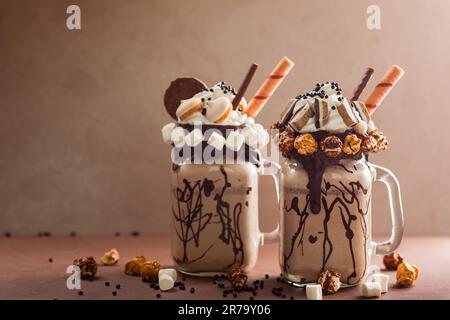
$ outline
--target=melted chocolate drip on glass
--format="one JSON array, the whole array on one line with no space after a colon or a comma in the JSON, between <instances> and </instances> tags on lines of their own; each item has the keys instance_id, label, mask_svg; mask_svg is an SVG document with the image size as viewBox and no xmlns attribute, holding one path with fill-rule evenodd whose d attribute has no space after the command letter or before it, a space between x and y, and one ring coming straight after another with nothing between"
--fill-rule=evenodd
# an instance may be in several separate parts
<instances>
[{"instance_id":1,"label":"melted chocolate drip on glass","mask_svg":"<svg viewBox=\"0 0 450 320\"><path fill-rule=\"evenodd\" d=\"M353 240L355 228L361 228L364 238L364 271L363 276L367 267L367 249L368 233L366 217L370 206L370 199L364 208L358 198L358 193L362 192L365 196L369 192L359 181L355 181L345 184L340 181L336 185L324 180L324 189L319 194L324 213L323 228L322 257L322 262L321 271L326 270L328 262L333 253L333 244L330 238L328 227L332 212L339 214L345 231L345 235L348 240L348 246L352 260L353 271L346 279L346 283L355 283L362 279L356 279L356 264ZM294 213L300 217L296 231L292 236L290 248L284 255L284 271L288 273L289 267L289 261L295 249L300 246L303 254L305 227L309 215L308 206L311 200L311 196L307 194L305 203L300 206L298 197L292 198L291 203L284 203L283 207L286 214ZM318 240L314 235L309 235L308 241L312 246ZM352 170L340 164L337 165L344 167L345 171L352 173L358 169L354 166ZM354 204L357 206L357 212L353 211L348 207ZM338 194L333 200L329 202L330 194ZM354 213L359 214L359 218Z\"/></svg>"},{"instance_id":2,"label":"melted chocolate drip on glass","mask_svg":"<svg viewBox=\"0 0 450 320\"><path fill-rule=\"evenodd\" d=\"M220 171L224 178L214 181L206 179L194 181L183 180L183 188L176 188L177 210L172 209L175 221L179 226L179 230L175 228L178 238L183 244L183 258L174 257L175 261L180 264L187 264L195 262L203 258L214 245L209 246L201 255L193 259L188 256L187 247L192 240L197 248L198 247L202 231L210 224L220 223L221 227L221 231L218 238L226 244L231 246L234 258L227 268L234 266L241 266L244 260L243 242L240 231L240 216L242 213L242 203L231 204L225 200L227 196L227 190L232 187L224 166L220 166ZM212 198L216 203L216 212L203 212L203 201L207 198ZM221 188L217 187L220 183L224 183Z\"/></svg>"}]
</instances>

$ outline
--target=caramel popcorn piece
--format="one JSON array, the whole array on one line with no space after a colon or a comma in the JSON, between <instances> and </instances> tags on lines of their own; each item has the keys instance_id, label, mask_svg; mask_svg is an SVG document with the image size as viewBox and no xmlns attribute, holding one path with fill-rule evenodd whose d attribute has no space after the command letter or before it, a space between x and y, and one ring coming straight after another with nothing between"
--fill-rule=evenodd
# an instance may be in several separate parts
<instances>
[{"instance_id":1,"label":"caramel popcorn piece","mask_svg":"<svg viewBox=\"0 0 450 320\"><path fill-rule=\"evenodd\" d=\"M151 260L149 261L145 261L142 266L141 268L141 272L140 274L143 281L148 281L153 282L158 280L158 274L161 268L161 266L159 262L155 260Z\"/></svg>"},{"instance_id":2,"label":"caramel popcorn piece","mask_svg":"<svg viewBox=\"0 0 450 320\"><path fill-rule=\"evenodd\" d=\"M340 288L341 287L340 274L330 270L326 270L322 272L321 272L318 278L317 283L321 285L322 289L325 294L333 294L337 292Z\"/></svg>"},{"instance_id":3,"label":"caramel popcorn piece","mask_svg":"<svg viewBox=\"0 0 450 320\"><path fill-rule=\"evenodd\" d=\"M387 139L380 130L376 129L373 130L369 132L369 136L370 136L374 138L376 142L376 146L374 147L372 151L375 152L386 150L388 146L388 141Z\"/></svg>"},{"instance_id":4,"label":"caramel popcorn piece","mask_svg":"<svg viewBox=\"0 0 450 320\"><path fill-rule=\"evenodd\" d=\"M237 288L241 288L245 286L247 282L248 278L244 271L242 269L238 268L235 268L231 270L228 275L228 278L233 287Z\"/></svg>"},{"instance_id":5,"label":"caramel popcorn piece","mask_svg":"<svg viewBox=\"0 0 450 320\"><path fill-rule=\"evenodd\" d=\"M336 157L341 153L342 149L342 143L340 139L336 136L329 136L322 140L320 144L322 150L328 158L329 157Z\"/></svg>"},{"instance_id":6,"label":"caramel popcorn piece","mask_svg":"<svg viewBox=\"0 0 450 320\"><path fill-rule=\"evenodd\" d=\"M397 270L398 265L402 263L403 262L403 258L402 257L398 252L395 251L388 254L383 257L383 263L385 266L387 270Z\"/></svg>"},{"instance_id":7,"label":"caramel popcorn piece","mask_svg":"<svg viewBox=\"0 0 450 320\"><path fill-rule=\"evenodd\" d=\"M82 279L93 280L98 268L97 264L94 258L92 257L81 257L83 258L74 259L73 264L79 267L81 276Z\"/></svg>"},{"instance_id":8,"label":"caramel popcorn piece","mask_svg":"<svg viewBox=\"0 0 450 320\"><path fill-rule=\"evenodd\" d=\"M364 152L369 153L367 152L372 152L377 146L377 142L375 138L370 135L365 135L367 136L364 136L362 141L361 148L363 151Z\"/></svg>"},{"instance_id":9,"label":"caramel popcorn piece","mask_svg":"<svg viewBox=\"0 0 450 320\"><path fill-rule=\"evenodd\" d=\"M311 134L307 133L306 134L302 134L297 137L294 142L294 147L300 155L309 155L315 153L318 149L318 145L315 139Z\"/></svg>"},{"instance_id":10,"label":"caramel popcorn piece","mask_svg":"<svg viewBox=\"0 0 450 320\"><path fill-rule=\"evenodd\" d=\"M357 154L360 150L361 146L361 140L357 135L353 134L350 134L345 137L344 142L342 149L343 152L348 155L353 155Z\"/></svg>"},{"instance_id":11,"label":"caramel popcorn piece","mask_svg":"<svg viewBox=\"0 0 450 320\"><path fill-rule=\"evenodd\" d=\"M290 131L284 131L279 134L279 148L281 152L289 152L293 150L294 148L294 140L295 142L294 134Z\"/></svg>"},{"instance_id":12,"label":"caramel popcorn piece","mask_svg":"<svg viewBox=\"0 0 450 320\"><path fill-rule=\"evenodd\" d=\"M145 261L145 257L143 256L136 256L131 260L126 263L125 268L125 273L129 275L141 276L141 268Z\"/></svg>"},{"instance_id":13,"label":"caramel popcorn piece","mask_svg":"<svg viewBox=\"0 0 450 320\"><path fill-rule=\"evenodd\" d=\"M396 277L397 283L398 286L403 287L409 287L413 285L414 281L418 278L419 274L419 267L416 265L412 265L406 262L403 262L399 265L398 265Z\"/></svg>"},{"instance_id":14,"label":"caramel popcorn piece","mask_svg":"<svg viewBox=\"0 0 450 320\"><path fill-rule=\"evenodd\" d=\"M116 264L119 260L120 256L118 251L114 248L113 248L109 251L105 252L103 256L101 258L102 263L107 266L111 266Z\"/></svg>"}]
</instances>

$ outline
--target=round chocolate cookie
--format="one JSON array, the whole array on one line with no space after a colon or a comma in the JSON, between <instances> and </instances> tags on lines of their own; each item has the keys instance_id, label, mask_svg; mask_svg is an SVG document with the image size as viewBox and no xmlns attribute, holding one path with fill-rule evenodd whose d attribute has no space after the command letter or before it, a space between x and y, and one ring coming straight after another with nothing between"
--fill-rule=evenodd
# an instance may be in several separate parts
<instances>
[{"instance_id":1,"label":"round chocolate cookie","mask_svg":"<svg viewBox=\"0 0 450 320\"><path fill-rule=\"evenodd\" d=\"M201 81L195 78L189 78L178 78L171 82L170 86L167 89L164 96L164 103L167 111L171 117L177 120L176 113L177 108L180 104L181 100L188 99L192 97L199 92L200 92L208 87Z\"/></svg>"}]
</instances>

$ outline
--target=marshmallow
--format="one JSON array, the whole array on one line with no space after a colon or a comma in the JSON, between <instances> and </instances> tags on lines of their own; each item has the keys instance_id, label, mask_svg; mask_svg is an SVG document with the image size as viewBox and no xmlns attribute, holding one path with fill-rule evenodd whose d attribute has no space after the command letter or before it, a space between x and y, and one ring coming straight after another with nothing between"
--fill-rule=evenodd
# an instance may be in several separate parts
<instances>
[{"instance_id":1,"label":"marshmallow","mask_svg":"<svg viewBox=\"0 0 450 320\"><path fill-rule=\"evenodd\" d=\"M258 123L255 123L253 126L254 129L258 131L265 130L264 126Z\"/></svg>"},{"instance_id":2,"label":"marshmallow","mask_svg":"<svg viewBox=\"0 0 450 320\"><path fill-rule=\"evenodd\" d=\"M262 130L258 130L258 149L260 149L267 145L270 140L270 136L268 132L264 129Z\"/></svg>"},{"instance_id":3,"label":"marshmallow","mask_svg":"<svg viewBox=\"0 0 450 320\"><path fill-rule=\"evenodd\" d=\"M203 141L203 135L201 130L197 128L194 128L187 136L186 134L185 140L186 144L191 147L194 147Z\"/></svg>"},{"instance_id":4,"label":"marshmallow","mask_svg":"<svg viewBox=\"0 0 450 320\"><path fill-rule=\"evenodd\" d=\"M159 277L163 275L169 275L175 282L177 279L177 270L173 268L167 268L165 269L160 269L158 273L158 275Z\"/></svg>"},{"instance_id":5,"label":"marshmallow","mask_svg":"<svg viewBox=\"0 0 450 320\"><path fill-rule=\"evenodd\" d=\"M372 277L372 282L375 282L380 284L381 289L381 293L385 293L389 291L388 290L389 276L384 274L374 274Z\"/></svg>"},{"instance_id":6,"label":"marshmallow","mask_svg":"<svg viewBox=\"0 0 450 320\"><path fill-rule=\"evenodd\" d=\"M177 278L177 272L176 270L172 268L167 268L169 269L163 269L159 270L158 274L158 278L159 286L162 291L164 291L172 289Z\"/></svg>"},{"instance_id":7,"label":"marshmallow","mask_svg":"<svg viewBox=\"0 0 450 320\"><path fill-rule=\"evenodd\" d=\"M217 133L218 132L213 132L210 136L207 142L207 143L213 147L218 150L222 150L223 147L225 143L225 139L222 135Z\"/></svg>"},{"instance_id":8,"label":"marshmallow","mask_svg":"<svg viewBox=\"0 0 450 320\"><path fill-rule=\"evenodd\" d=\"M183 146L185 142L185 133L183 128L181 127L177 127L173 129L171 133L171 140L175 147L179 148Z\"/></svg>"},{"instance_id":9,"label":"marshmallow","mask_svg":"<svg viewBox=\"0 0 450 320\"><path fill-rule=\"evenodd\" d=\"M380 283L376 282L366 282L362 284L362 295L365 297L380 297L381 295L381 288Z\"/></svg>"},{"instance_id":10,"label":"marshmallow","mask_svg":"<svg viewBox=\"0 0 450 320\"><path fill-rule=\"evenodd\" d=\"M171 142L171 134L176 125L175 123L169 123L165 125L161 130L163 142L166 143L170 144Z\"/></svg>"},{"instance_id":11,"label":"marshmallow","mask_svg":"<svg viewBox=\"0 0 450 320\"><path fill-rule=\"evenodd\" d=\"M307 284L306 287L306 295L308 300L322 300L322 287L318 284Z\"/></svg>"},{"instance_id":12,"label":"marshmallow","mask_svg":"<svg viewBox=\"0 0 450 320\"><path fill-rule=\"evenodd\" d=\"M238 151L241 147L245 140L244 136L237 131L231 131L228 136L226 140L226 146L230 149L236 151Z\"/></svg>"},{"instance_id":13,"label":"marshmallow","mask_svg":"<svg viewBox=\"0 0 450 320\"><path fill-rule=\"evenodd\" d=\"M230 117L232 109L232 105L230 101L227 97L220 97L216 99L209 102L206 111L206 118L210 121L217 124L217 123L221 123L228 119Z\"/></svg>"},{"instance_id":14,"label":"marshmallow","mask_svg":"<svg viewBox=\"0 0 450 320\"><path fill-rule=\"evenodd\" d=\"M249 127L247 127L242 130L242 133L245 139L245 143L249 146L255 148L257 147L259 139L259 133L256 129Z\"/></svg>"},{"instance_id":15,"label":"marshmallow","mask_svg":"<svg viewBox=\"0 0 450 320\"><path fill-rule=\"evenodd\" d=\"M160 290L165 291L172 289L174 286L174 281L170 275L166 274L162 274L162 275L158 277L159 286Z\"/></svg>"}]
</instances>

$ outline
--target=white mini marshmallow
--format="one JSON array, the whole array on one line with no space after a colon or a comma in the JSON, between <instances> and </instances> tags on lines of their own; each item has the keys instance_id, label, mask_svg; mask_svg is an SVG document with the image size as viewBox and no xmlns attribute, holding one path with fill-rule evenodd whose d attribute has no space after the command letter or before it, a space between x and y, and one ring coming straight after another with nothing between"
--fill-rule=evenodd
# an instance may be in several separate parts
<instances>
[{"instance_id":1,"label":"white mini marshmallow","mask_svg":"<svg viewBox=\"0 0 450 320\"><path fill-rule=\"evenodd\" d=\"M170 144L171 142L171 134L176 125L175 123L168 123L161 129L162 137L162 138L165 144L166 143Z\"/></svg>"},{"instance_id":2,"label":"white mini marshmallow","mask_svg":"<svg viewBox=\"0 0 450 320\"><path fill-rule=\"evenodd\" d=\"M237 131L234 131L230 132L226 140L226 143L227 147L231 149L231 150L238 151L241 147L245 140L244 136Z\"/></svg>"},{"instance_id":3,"label":"white mini marshmallow","mask_svg":"<svg viewBox=\"0 0 450 320\"><path fill-rule=\"evenodd\" d=\"M261 131L266 129L261 125L262 124L257 123L256 122L253 126L254 129L258 131Z\"/></svg>"},{"instance_id":4,"label":"white mini marshmallow","mask_svg":"<svg viewBox=\"0 0 450 320\"><path fill-rule=\"evenodd\" d=\"M380 283L376 282L366 282L362 284L362 295L365 297L380 297L381 295L381 288Z\"/></svg>"},{"instance_id":5,"label":"white mini marshmallow","mask_svg":"<svg viewBox=\"0 0 450 320\"><path fill-rule=\"evenodd\" d=\"M159 286L160 290L165 291L172 289L174 286L174 281L170 275L168 274L163 274L158 277Z\"/></svg>"},{"instance_id":6,"label":"white mini marshmallow","mask_svg":"<svg viewBox=\"0 0 450 320\"><path fill-rule=\"evenodd\" d=\"M191 147L194 147L201 143L203 140L203 135L201 130L197 128L194 128L187 136L186 134L185 140L186 144Z\"/></svg>"},{"instance_id":7,"label":"white mini marshmallow","mask_svg":"<svg viewBox=\"0 0 450 320\"><path fill-rule=\"evenodd\" d=\"M308 300L322 300L322 289L320 285L318 284L307 284L306 287L306 295Z\"/></svg>"},{"instance_id":8,"label":"white mini marshmallow","mask_svg":"<svg viewBox=\"0 0 450 320\"><path fill-rule=\"evenodd\" d=\"M168 275L172 278L174 282L177 280L177 273L176 269L172 268L167 268L165 269L160 269L158 273L158 277L159 277L163 275Z\"/></svg>"},{"instance_id":9,"label":"white mini marshmallow","mask_svg":"<svg viewBox=\"0 0 450 320\"><path fill-rule=\"evenodd\" d=\"M171 131L171 140L175 146L176 147L180 148L181 147L185 144L185 133L183 128L181 127L177 127Z\"/></svg>"},{"instance_id":10,"label":"white mini marshmallow","mask_svg":"<svg viewBox=\"0 0 450 320\"><path fill-rule=\"evenodd\" d=\"M207 142L207 143L213 147L218 150L222 150L223 147L225 143L225 139L222 135L217 133L218 132L213 132L210 136Z\"/></svg>"},{"instance_id":11,"label":"white mini marshmallow","mask_svg":"<svg viewBox=\"0 0 450 320\"><path fill-rule=\"evenodd\" d=\"M264 129L262 130L258 130L258 149L260 149L267 145L270 140L270 136L268 132Z\"/></svg>"},{"instance_id":12,"label":"white mini marshmallow","mask_svg":"<svg viewBox=\"0 0 450 320\"><path fill-rule=\"evenodd\" d=\"M372 282L375 282L380 284L381 289L381 293L385 293L389 291L388 290L389 276L385 274L374 274L372 277Z\"/></svg>"},{"instance_id":13,"label":"white mini marshmallow","mask_svg":"<svg viewBox=\"0 0 450 320\"><path fill-rule=\"evenodd\" d=\"M256 148L258 144L259 140L259 136L258 131L250 127L245 127L247 128L243 129L242 134L244 135L245 141L245 142L248 146Z\"/></svg>"}]
</instances>

